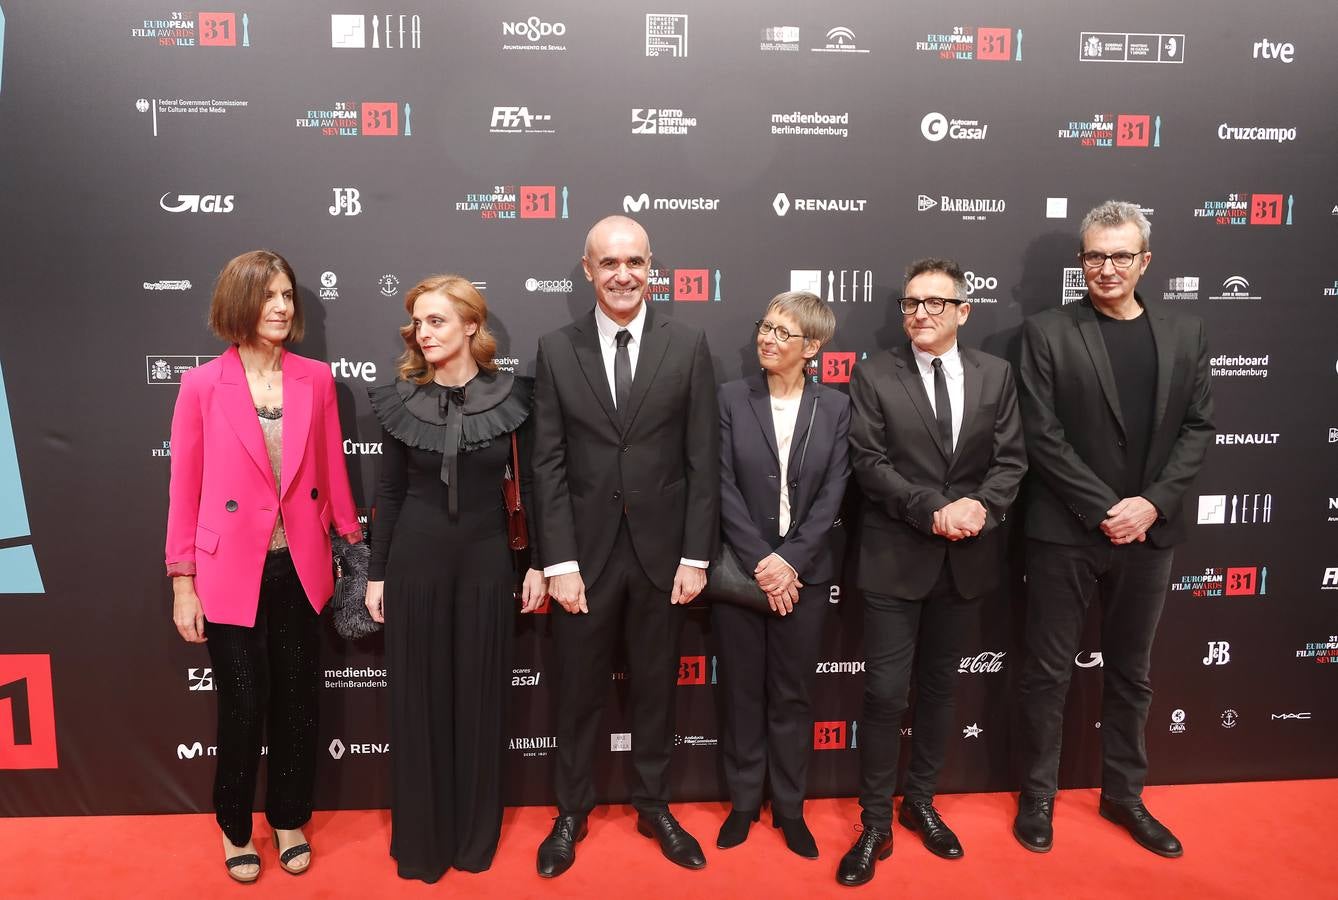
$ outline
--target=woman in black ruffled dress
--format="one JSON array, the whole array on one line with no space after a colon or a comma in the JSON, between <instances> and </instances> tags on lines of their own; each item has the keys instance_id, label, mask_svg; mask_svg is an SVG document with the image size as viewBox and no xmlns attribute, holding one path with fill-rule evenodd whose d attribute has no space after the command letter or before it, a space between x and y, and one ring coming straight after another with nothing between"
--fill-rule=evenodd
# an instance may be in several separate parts
<instances>
[{"instance_id":1,"label":"woman in black ruffled dress","mask_svg":"<svg viewBox=\"0 0 1338 900\"><path fill-rule=\"evenodd\" d=\"M384 623L390 698L392 853L400 876L435 883L449 867L473 872L489 868L498 842L502 812L501 771L518 571L510 546L501 486L512 458L512 435L519 433L522 496L528 496L528 428L534 381L497 371L492 359L496 343L486 326L487 304L468 280L451 274L427 277L405 295L411 322L400 329L406 346L396 383L370 390L372 407L383 428L383 455L373 524L367 606L373 618ZM526 569L520 612L532 612L547 593L541 571Z\"/></svg>"}]
</instances>

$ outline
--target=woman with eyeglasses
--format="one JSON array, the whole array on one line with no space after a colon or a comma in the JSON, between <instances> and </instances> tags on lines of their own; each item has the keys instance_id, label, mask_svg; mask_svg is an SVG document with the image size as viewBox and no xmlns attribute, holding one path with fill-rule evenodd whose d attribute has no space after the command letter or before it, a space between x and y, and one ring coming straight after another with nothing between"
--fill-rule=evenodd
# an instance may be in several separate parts
<instances>
[{"instance_id":1,"label":"woman with eyeglasses","mask_svg":"<svg viewBox=\"0 0 1338 900\"><path fill-rule=\"evenodd\" d=\"M712 605L712 626L717 643L723 708L723 756L732 809L719 831L717 846L724 849L742 844L759 815L769 779L773 826L781 830L788 849L805 858L818 858L818 848L803 818L807 765L812 744L813 718L810 699L825 614L839 564L829 540L850 472L847 441L851 405L846 395L805 378L805 367L835 332L835 317L828 305L810 292L786 292L773 297L755 328L759 372L720 387L721 447L721 529L723 541L766 593L771 613L718 602Z\"/></svg>"}]
</instances>

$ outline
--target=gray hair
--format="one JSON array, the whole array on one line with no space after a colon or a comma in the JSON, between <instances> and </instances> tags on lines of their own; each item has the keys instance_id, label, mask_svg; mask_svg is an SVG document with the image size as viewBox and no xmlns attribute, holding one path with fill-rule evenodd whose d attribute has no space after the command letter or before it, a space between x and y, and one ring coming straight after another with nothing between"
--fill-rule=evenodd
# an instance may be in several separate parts
<instances>
[{"instance_id":1,"label":"gray hair","mask_svg":"<svg viewBox=\"0 0 1338 900\"><path fill-rule=\"evenodd\" d=\"M1079 228L1080 250L1086 234L1092 227L1113 228L1129 223L1135 224L1138 228L1144 251L1150 250L1150 223L1137 205L1126 201L1109 200L1095 207L1084 216Z\"/></svg>"},{"instance_id":2,"label":"gray hair","mask_svg":"<svg viewBox=\"0 0 1338 900\"><path fill-rule=\"evenodd\" d=\"M830 307L815 294L805 291L789 291L777 295L769 302L764 315L775 312L790 316L797 323L803 336L809 340L816 340L820 346L825 345L834 336L836 328L836 318Z\"/></svg>"},{"instance_id":3,"label":"gray hair","mask_svg":"<svg viewBox=\"0 0 1338 900\"><path fill-rule=\"evenodd\" d=\"M906 268L903 292L910 281L923 274L929 274L936 273L945 275L952 280L957 300L968 302L967 286L964 273L960 265L954 260L947 258L928 257L915 260Z\"/></svg>"}]
</instances>

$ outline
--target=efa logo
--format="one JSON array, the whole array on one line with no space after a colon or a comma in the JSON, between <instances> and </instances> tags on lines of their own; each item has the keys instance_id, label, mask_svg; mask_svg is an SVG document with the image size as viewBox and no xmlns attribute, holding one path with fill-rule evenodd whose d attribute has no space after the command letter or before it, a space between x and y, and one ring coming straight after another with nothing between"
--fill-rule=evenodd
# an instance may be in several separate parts
<instances>
[{"instance_id":1,"label":"efa logo","mask_svg":"<svg viewBox=\"0 0 1338 900\"><path fill-rule=\"evenodd\" d=\"M839 721L815 721L814 727L813 750L831 750L852 749L856 748L855 731L857 727L857 722Z\"/></svg>"},{"instance_id":2,"label":"efa logo","mask_svg":"<svg viewBox=\"0 0 1338 900\"><path fill-rule=\"evenodd\" d=\"M0 770L37 769L58 769L50 656L45 654L0 655Z\"/></svg>"},{"instance_id":3,"label":"efa logo","mask_svg":"<svg viewBox=\"0 0 1338 900\"><path fill-rule=\"evenodd\" d=\"M160 199L160 207L165 211L171 213L231 213L234 209L235 195L205 194L190 194L167 192ZM168 198L175 198L170 203Z\"/></svg>"},{"instance_id":4,"label":"efa logo","mask_svg":"<svg viewBox=\"0 0 1338 900\"><path fill-rule=\"evenodd\" d=\"M707 658L703 656L684 656L680 658L680 664L677 685L707 685Z\"/></svg>"}]
</instances>

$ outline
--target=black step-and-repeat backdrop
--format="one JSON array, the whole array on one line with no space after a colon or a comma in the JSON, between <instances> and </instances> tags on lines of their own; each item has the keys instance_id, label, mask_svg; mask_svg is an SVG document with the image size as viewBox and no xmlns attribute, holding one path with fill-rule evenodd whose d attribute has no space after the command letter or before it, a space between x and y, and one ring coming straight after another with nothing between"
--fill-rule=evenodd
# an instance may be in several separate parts
<instances>
[{"instance_id":1,"label":"black step-and-repeat backdrop","mask_svg":"<svg viewBox=\"0 0 1338 900\"><path fill-rule=\"evenodd\" d=\"M515 3L268 4L181 9L159 0L76 3L0 0L0 166L3 279L0 360L0 815L202 810L208 804L215 702L206 651L175 636L162 557L173 405L182 372L221 352L203 324L214 275L237 252L272 246L294 262L309 323L301 353L329 361L338 384L347 461L360 507L371 504L380 438L364 390L392 379L405 290L429 272L461 271L485 292L496 320L503 367L531 374L537 338L593 305L578 262L588 226L613 211L637 216L653 237L655 310L706 330L722 382L752 367L751 324L774 293L797 287L821 293L840 321L813 377L840 386L858 361L902 339L896 307L903 264L922 255L953 255L967 267L974 310L963 342L1012 355L1023 317L1082 295L1074 231L1086 208L1111 197L1139 202L1153 223L1153 260L1142 293L1208 319L1219 436L1189 502L1199 524L1178 554L1154 660L1155 697L1147 737L1156 782L1338 776L1338 370L1337 24L1330 1L1016 4L963 2ZM379 640L349 645L327 630L318 803L325 807L374 807L387 803L386 669ZM1015 574L964 641L955 739L942 781L945 791L1007 790L1021 595ZM861 687L860 596L834 589L817 686L812 794L852 794L856 785ZM507 769L509 803L548 803L554 741L550 613L518 624ZM702 611L684 633L674 783L681 799L720 798L715 647ZM1102 658L1094 630L1077 656L1066 730L1065 786L1096 784ZM599 782L604 800L626 797L629 771L625 673L613 670Z\"/></svg>"}]
</instances>

